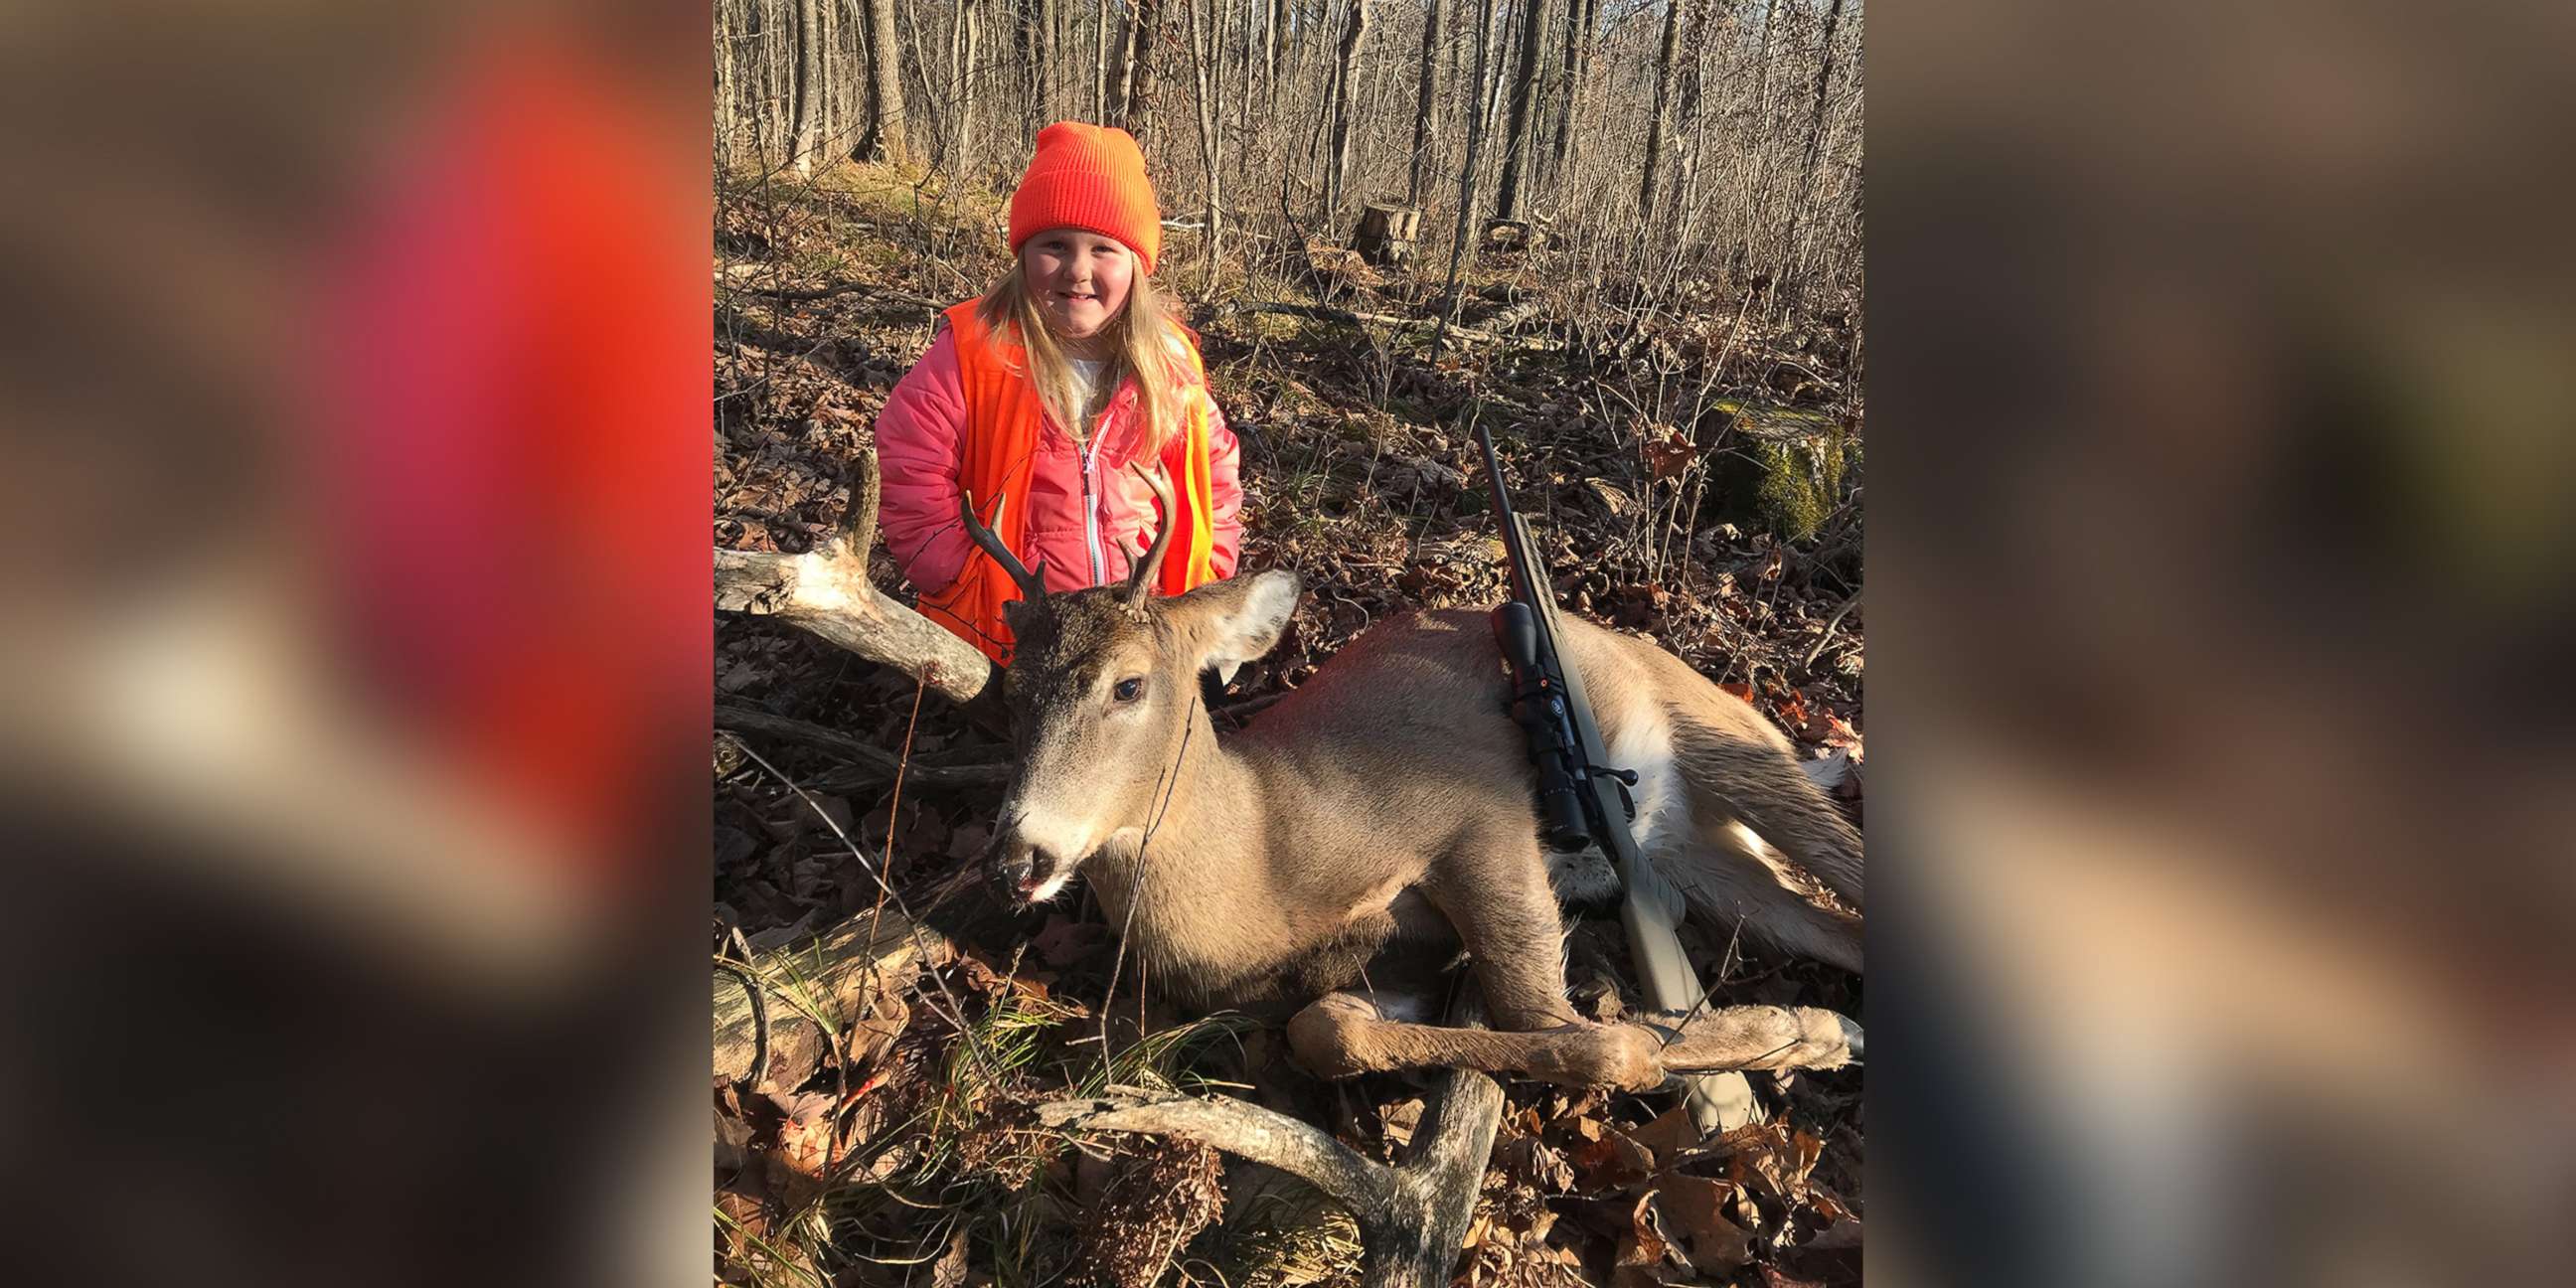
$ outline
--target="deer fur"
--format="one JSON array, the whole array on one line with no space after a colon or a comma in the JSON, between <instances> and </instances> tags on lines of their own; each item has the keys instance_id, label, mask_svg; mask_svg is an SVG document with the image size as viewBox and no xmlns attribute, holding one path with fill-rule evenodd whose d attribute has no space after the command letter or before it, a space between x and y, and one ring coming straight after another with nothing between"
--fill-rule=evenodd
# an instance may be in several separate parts
<instances>
[{"instance_id":1,"label":"deer fur","mask_svg":"<svg viewBox=\"0 0 2576 1288\"><path fill-rule=\"evenodd\" d=\"M1186 1000L1295 1016L1288 1033L1301 1061L1326 1076L1438 1062L1567 1082L1646 1088L1681 1066L1656 1032L1585 1023L1565 1000L1559 903L1536 832L1524 735L1509 717L1509 682L1484 613L1426 612L1375 626L1240 733L1220 736L1199 699L1198 674L1255 660L1276 645L1299 598L1295 575L1274 570L1155 600L1127 586L1034 597L1006 610L1018 645L1002 686L1020 755L987 857L989 874L1015 903L1046 901L1082 874L1155 983ZM1698 915L1849 970L1861 969L1862 841L1797 765L1786 739L1749 707L1657 647L1566 618L1559 645L1582 675L1614 764L1639 770L1637 836L1654 872ZM1838 1064L1857 1031L1829 1011L1730 1008L1731 1068ZM1351 989L1417 982L1465 949L1496 1032L1447 1030L1393 1020Z\"/></svg>"}]
</instances>

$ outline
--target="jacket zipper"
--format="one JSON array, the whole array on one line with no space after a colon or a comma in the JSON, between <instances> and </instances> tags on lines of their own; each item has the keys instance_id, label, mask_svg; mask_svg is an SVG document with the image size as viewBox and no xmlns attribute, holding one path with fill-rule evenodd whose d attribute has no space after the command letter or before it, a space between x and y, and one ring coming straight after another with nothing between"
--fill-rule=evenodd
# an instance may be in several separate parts
<instances>
[{"instance_id":1,"label":"jacket zipper","mask_svg":"<svg viewBox=\"0 0 2576 1288\"><path fill-rule=\"evenodd\" d=\"M1102 585L1105 577L1103 556L1099 536L1098 505L1095 499L1094 469L1098 450L1099 427L1095 424L1093 433L1084 448L1082 472L1086 543L1090 566L1090 585Z\"/></svg>"}]
</instances>

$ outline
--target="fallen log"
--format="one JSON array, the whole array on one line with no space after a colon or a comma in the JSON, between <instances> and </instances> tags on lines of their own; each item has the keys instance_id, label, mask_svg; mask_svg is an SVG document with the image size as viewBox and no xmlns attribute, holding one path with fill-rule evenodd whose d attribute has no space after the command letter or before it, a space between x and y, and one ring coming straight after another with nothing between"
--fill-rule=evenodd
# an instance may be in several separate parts
<instances>
[{"instance_id":1,"label":"fallen log","mask_svg":"<svg viewBox=\"0 0 2576 1288\"><path fill-rule=\"evenodd\" d=\"M763 287L729 279L747 276L745 271L765 267L761 265L732 265L718 275L716 285L722 292L760 297L783 303L815 302L848 294L866 293L881 301L925 309L935 314L945 306L933 300L881 284L864 281L848 281L812 288Z\"/></svg>"},{"instance_id":2,"label":"fallen log","mask_svg":"<svg viewBox=\"0 0 2576 1288\"><path fill-rule=\"evenodd\" d=\"M1435 327L1440 319L1434 317L1418 317L1357 311L1288 302L1257 301L1228 304L1224 310L1301 317L1353 326ZM1483 331L1452 327L1449 336L1484 342L1499 342L1512 338Z\"/></svg>"},{"instance_id":3,"label":"fallen log","mask_svg":"<svg viewBox=\"0 0 2576 1288\"><path fill-rule=\"evenodd\" d=\"M879 913L857 915L815 936L755 954L748 966L728 962L714 971L712 1073L717 1080L740 1083L759 1075L752 1092L791 1090L811 1077L834 1047L833 1030L856 1036L859 1045L891 1039L906 1019L900 992L918 970L938 965L952 951L947 939L890 907ZM845 1049L843 1055L865 1059L866 1051Z\"/></svg>"}]
</instances>

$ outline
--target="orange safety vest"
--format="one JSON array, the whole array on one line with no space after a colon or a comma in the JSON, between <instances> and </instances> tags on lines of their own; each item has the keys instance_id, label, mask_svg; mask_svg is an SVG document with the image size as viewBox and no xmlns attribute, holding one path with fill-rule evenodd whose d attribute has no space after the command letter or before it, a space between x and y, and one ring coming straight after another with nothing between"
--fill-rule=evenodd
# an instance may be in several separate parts
<instances>
[{"instance_id":1,"label":"orange safety vest","mask_svg":"<svg viewBox=\"0 0 2576 1288\"><path fill-rule=\"evenodd\" d=\"M1029 476L1046 411L1026 373L1024 349L1008 338L994 335L977 314L979 301L968 301L946 310L960 365L966 413L959 465L959 484L979 517L1011 551L1025 552ZM1203 364L1193 340L1184 331L1184 344L1199 380L1184 400L1183 428L1166 445L1161 456L1181 510L1159 578L1161 594L1174 595L1215 580L1212 457ZM950 587L921 596L921 613L1007 666L1013 640L1002 607L1021 596L1018 586L1001 566L978 547ZM1009 500L995 515L997 499Z\"/></svg>"}]
</instances>

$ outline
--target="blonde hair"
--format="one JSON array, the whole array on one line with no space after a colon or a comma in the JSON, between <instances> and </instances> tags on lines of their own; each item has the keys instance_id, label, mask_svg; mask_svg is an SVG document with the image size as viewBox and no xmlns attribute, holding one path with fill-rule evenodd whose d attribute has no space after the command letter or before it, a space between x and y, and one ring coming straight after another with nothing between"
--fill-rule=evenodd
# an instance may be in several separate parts
<instances>
[{"instance_id":1,"label":"blonde hair","mask_svg":"<svg viewBox=\"0 0 2576 1288\"><path fill-rule=\"evenodd\" d=\"M1104 327L1113 355L1103 371L1107 390L1129 372L1137 376L1142 427L1137 456L1157 456L1179 429L1192 371L1174 315L1174 307L1137 263L1123 307ZM1058 340L1046 325L1034 295L1027 289L1021 264L1015 259L1012 268L980 300L977 316L998 336L1008 327L1027 356L1026 376L1049 412L1079 441L1089 431L1081 392L1084 387Z\"/></svg>"}]
</instances>

